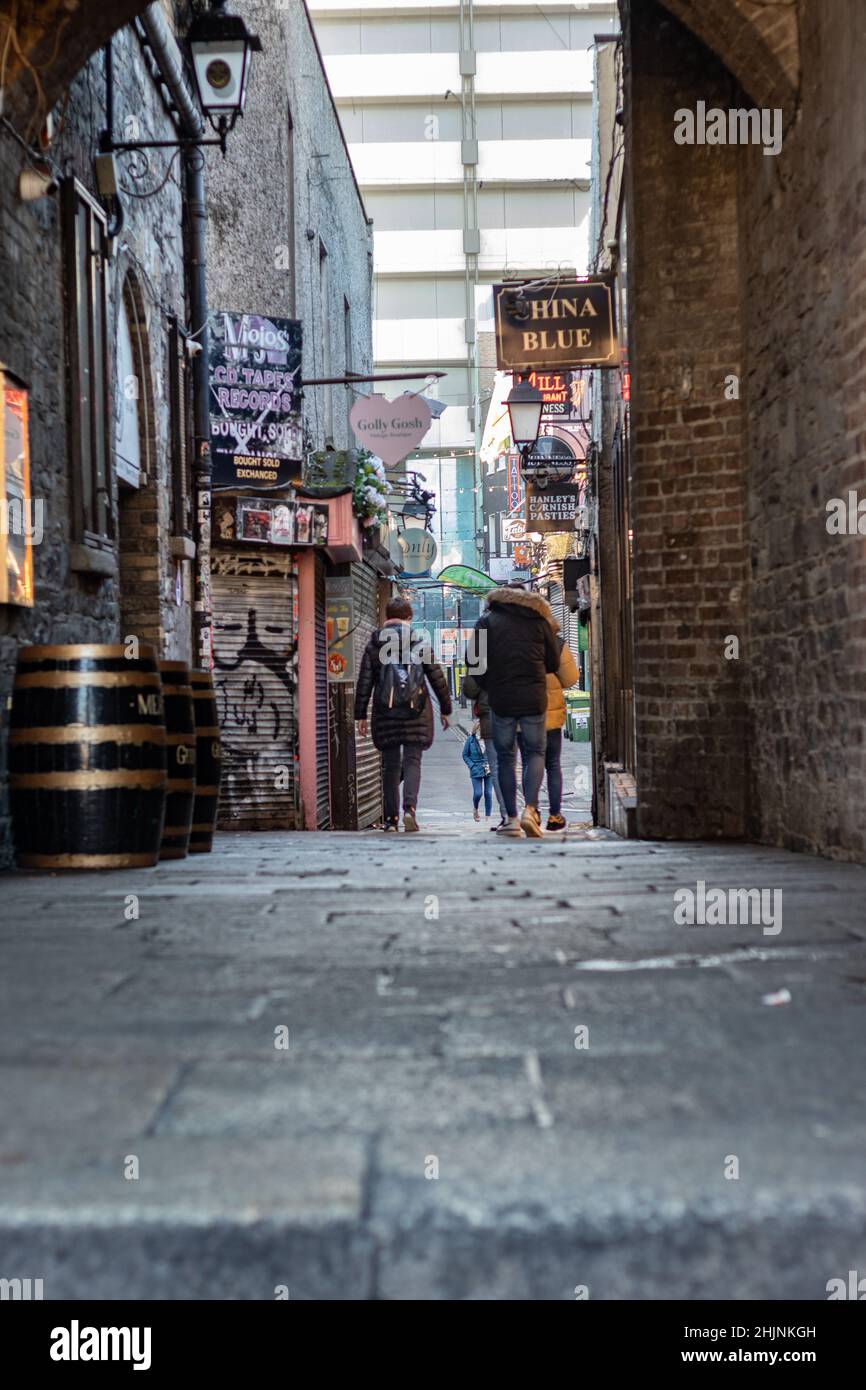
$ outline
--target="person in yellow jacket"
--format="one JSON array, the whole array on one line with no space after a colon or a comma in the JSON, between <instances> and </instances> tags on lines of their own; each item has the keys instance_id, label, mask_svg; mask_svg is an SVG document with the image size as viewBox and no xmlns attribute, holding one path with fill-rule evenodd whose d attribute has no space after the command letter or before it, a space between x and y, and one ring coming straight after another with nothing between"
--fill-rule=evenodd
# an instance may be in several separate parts
<instances>
[{"instance_id":1,"label":"person in yellow jacket","mask_svg":"<svg viewBox=\"0 0 866 1390\"><path fill-rule=\"evenodd\" d=\"M566 821L561 813L563 784L561 761L563 730L566 719L566 708L563 691L577 684L579 671L572 652L561 636L557 634L560 645L560 664L556 673L547 675L548 698L546 720L547 737L545 761L549 807L549 816L546 827L547 831L560 831L565 829Z\"/></svg>"}]
</instances>

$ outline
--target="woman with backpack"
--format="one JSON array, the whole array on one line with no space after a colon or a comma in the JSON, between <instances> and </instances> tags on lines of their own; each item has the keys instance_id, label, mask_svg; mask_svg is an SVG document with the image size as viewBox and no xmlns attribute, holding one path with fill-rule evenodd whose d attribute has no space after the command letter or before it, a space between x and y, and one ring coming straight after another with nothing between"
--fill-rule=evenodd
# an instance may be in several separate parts
<instances>
[{"instance_id":1,"label":"woman with backpack","mask_svg":"<svg viewBox=\"0 0 866 1390\"><path fill-rule=\"evenodd\" d=\"M367 736L367 710L372 696L372 734L374 745L383 753L382 766L385 832L397 832L399 823L401 779L403 783L403 824L405 832L417 832L417 806L423 752L432 745L434 728L428 681L438 701L442 729L447 729L452 707L447 681L441 667L433 661L426 634L411 629L412 607L405 598L392 598L386 606L386 624L372 633L365 650L357 682L354 713L361 737Z\"/></svg>"},{"instance_id":2,"label":"woman with backpack","mask_svg":"<svg viewBox=\"0 0 866 1390\"><path fill-rule=\"evenodd\" d=\"M476 822L480 821L480 802L483 793L485 806L485 817L490 818L492 807L492 779L490 767L478 736L480 725L477 720L463 746L462 757L468 768L472 785L474 818Z\"/></svg>"}]
</instances>

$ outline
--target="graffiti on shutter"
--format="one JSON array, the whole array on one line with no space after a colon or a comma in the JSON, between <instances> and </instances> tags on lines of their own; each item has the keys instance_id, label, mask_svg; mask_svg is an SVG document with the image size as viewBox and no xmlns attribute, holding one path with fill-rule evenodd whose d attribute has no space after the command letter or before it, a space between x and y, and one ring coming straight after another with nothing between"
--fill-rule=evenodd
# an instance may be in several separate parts
<instances>
[{"instance_id":1,"label":"graffiti on shutter","mask_svg":"<svg viewBox=\"0 0 866 1390\"><path fill-rule=\"evenodd\" d=\"M219 825L224 829L252 830L293 829L298 827L297 746L297 652L298 610L296 578L290 555L281 556L277 573L271 556L263 573L243 573L243 569L255 571L254 557L214 553L212 583L214 622L214 679L222 740L223 764Z\"/></svg>"}]
</instances>

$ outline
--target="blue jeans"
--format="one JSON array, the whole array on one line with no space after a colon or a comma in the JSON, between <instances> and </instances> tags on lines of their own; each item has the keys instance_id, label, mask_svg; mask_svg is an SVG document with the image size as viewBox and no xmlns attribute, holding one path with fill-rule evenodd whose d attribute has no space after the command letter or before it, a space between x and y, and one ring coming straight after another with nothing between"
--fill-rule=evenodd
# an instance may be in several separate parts
<instances>
[{"instance_id":1,"label":"blue jeans","mask_svg":"<svg viewBox=\"0 0 866 1390\"><path fill-rule=\"evenodd\" d=\"M511 717L502 717L491 711L491 721L493 740L496 749L498 778L507 815L515 818L517 814L517 789L515 767L516 739L518 722L522 733L525 752L523 764L523 793L526 804L537 808L545 770L546 730L546 714Z\"/></svg>"},{"instance_id":2,"label":"blue jeans","mask_svg":"<svg viewBox=\"0 0 866 1390\"><path fill-rule=\"evenodd\" d=\"M492 806L492 778L489 774L485 777L477 777L473 775L471 779L473 792L473 808L477 811L483 792L485 807L485 815L490 817Z\"/></svg>"},{"instance_id":3,"label":"blue jeans","mask_svg":"<svg viewBox=\"0 0 866 1390\"><path fill-rule=\"evenodd\" d=\"M493 788L502 818L506 813L498 778L497 757L492 735L484 741L484 748L491 774Z\"/></svg>"}]
</instances>

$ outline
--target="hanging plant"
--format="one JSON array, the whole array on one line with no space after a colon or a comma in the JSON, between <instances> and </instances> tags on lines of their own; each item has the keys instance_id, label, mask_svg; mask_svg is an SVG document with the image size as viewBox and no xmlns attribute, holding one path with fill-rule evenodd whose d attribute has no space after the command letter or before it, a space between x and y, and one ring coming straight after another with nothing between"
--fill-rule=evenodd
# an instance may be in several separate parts
<instances>
[{"instance_id":1,"label":"hanging plant","mask_svg":"<svg viewBox=\"0 0 866 1390\"><path fill-rule=\"evenodd\" d=\"M383 524L387 521L387 502L390 489L386 477L385 467L381 459L365 449L356 450L357 464L353 488L353 510L364 525Z\"/></svg>"},{"instance_id":2,"label":"hanging plant","mask_svg":"<svg viewBox=\"0 0 866 1390\"><path fill-rule=\"evenodd\" d=\"M305 457L302 482L303 490L322 496L334 496L353 488L357 467L357 454L354 449L337 450L327 449L308 452Z\"/></svg>"}]
</instances>

